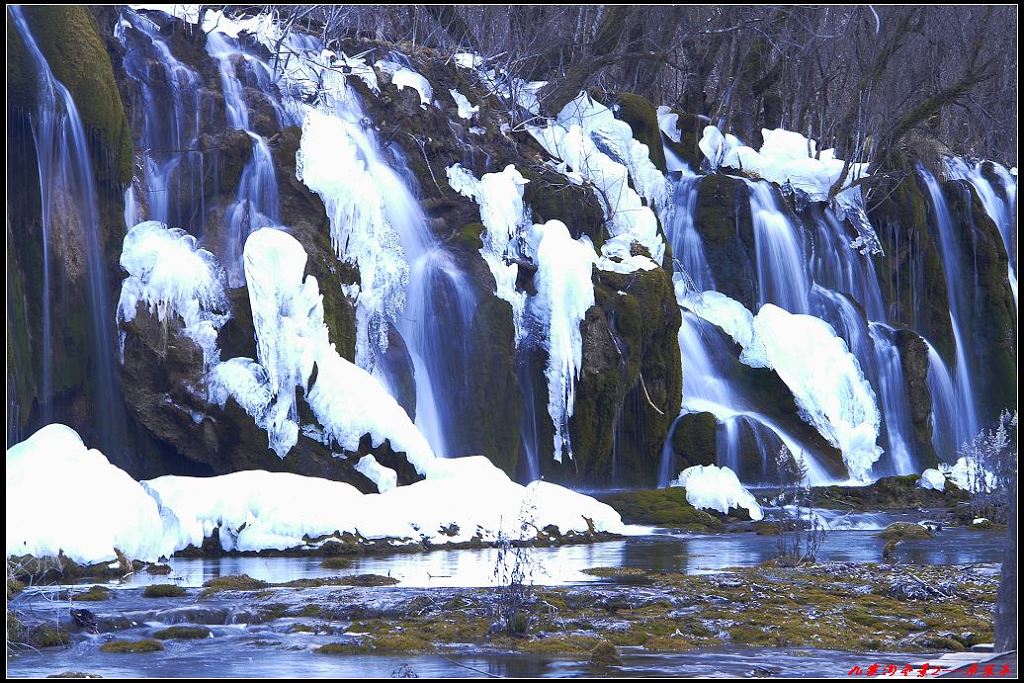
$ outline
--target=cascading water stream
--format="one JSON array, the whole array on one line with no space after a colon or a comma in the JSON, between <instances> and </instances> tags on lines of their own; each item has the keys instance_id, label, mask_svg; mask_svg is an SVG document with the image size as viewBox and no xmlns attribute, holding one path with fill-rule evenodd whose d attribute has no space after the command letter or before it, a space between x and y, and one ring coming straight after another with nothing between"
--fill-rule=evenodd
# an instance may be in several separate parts
<instances>
[{"instance_id":1,"label":"cascading water stream","mask_svg":"<svg viewBox=\"0 0 1024 683\"><path fill-rule=\"evenodd\" d=\"M1017 293L1017 258L1016 201L1016 179L1005 167L994 163L990 164L991 172L997 177L1003 191L1002 196L997 192L990 178L983 171L983 162L971 164L961 158L947 158L946 167L950 178L967 181L973 186L988 214L996 225L1001 237L1008 256L1008 277L1013 295L1016 313Z\"/></svg>"},{"instance_id":2,"label":"cascading water stream","mask_svg":"<svg viewBox=\"0 0 1024 683\"><path fill-rule=\"evenodd\" d=\"M94 400L109 402L109 409L96 410L99 445L107 454L120 453L125 447L126 437L119 397L120 391L115 377L113 359L116 348L113 331L114 319L108 297L96 184L91 163L87 135L73 98L67 89L54 75L36 42L20 7L10 6L9 13L35 67L38 85L36 110L31 117L39 173L43 243L43 379L44 397L52 398L53 357L49 350L53 342L53 315L50 307L52 278L49 266L51 246L55 228L62 231L61 240L74 240L76 229L83 242L87 272L91 325L91 369L95 385Z\"/></svg>"},{"instance_id":3,"label":"cascading water stream","mask_svg":"<svg viewBox=\"0 0 1024 683\"><path fill-rule=\"evenodd\" d=\"M245 100L243 85L237 74L238 61L247 64L254 60L234 40L220 32L211 32L207 35L206 50L218 64L228 126L234 129L245 131L252 141L251 157L243 170L236 192L235 200L228 209L224 251L229 285L235 287L244 285L244 276L241 266L242 248L248 235L260 227L274 226L280 224L277 181L271 152L267 140L250 129L248 106Z\"/></svg>"},{"instance_id":4,"label":"cascading water stream","mask_svg":"<svg viewBox=\"0 0 1024 683\"><path fill-rule=\"evenodd\" d=\"M133 222L125 222L128 229L143 219L156 220L169 225L189 229L193 234L202 235L205 227L204 158L199 149L198 139L202 106L199 76L190 68L175 58L155 22L146 16L125 7L115 34L125 48L124 67L126 74L138 83L141 96L142 125L139 142L143 158L143 176L139 181L146 208L145 216L134 210L130 215Z\"/></svg>"}]
</instances>

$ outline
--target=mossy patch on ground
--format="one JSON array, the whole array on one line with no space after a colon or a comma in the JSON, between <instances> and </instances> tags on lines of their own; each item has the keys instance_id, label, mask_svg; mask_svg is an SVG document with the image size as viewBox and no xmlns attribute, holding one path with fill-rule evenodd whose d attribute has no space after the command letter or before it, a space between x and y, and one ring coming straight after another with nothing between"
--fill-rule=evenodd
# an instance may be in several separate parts
<instances>
[{"instance_id":1,"label":"mossy patch on ground","mask_svg":"<svg viewBox=\"0 0 1024 683\"><path fill-rule=\"evenodd\" d=\"M323 560L320 565L322 568L329 569L346 569L352 565L352 559L345 557L330 557Z\"/></svg>"},{"instance_id":2,"label":"mossy patch on ground","mask_svg":"<svg viewBox=\"0 0 1024 683\"><path fill-rule=\"evenodd\" d=\"M879 537L888 541L921 540L930 539L933 537L931 531L920 524L901 522L897 522L888 526L878 534Z\"/></svg>"}]
</instances>

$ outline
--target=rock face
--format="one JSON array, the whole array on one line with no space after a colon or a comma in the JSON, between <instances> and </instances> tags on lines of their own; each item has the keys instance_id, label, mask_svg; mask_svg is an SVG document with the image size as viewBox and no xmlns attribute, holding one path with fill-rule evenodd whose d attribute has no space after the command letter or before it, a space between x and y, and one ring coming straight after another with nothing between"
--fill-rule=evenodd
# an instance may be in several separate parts
<instances>
[{"instance_id":1,"label":"rock face","mask_svg":"<svg viewBox=\"0 0 1024 683\"><path fill-rule=\"evenodd\" d=\"M933 467L938 461L932 442L932 401L927 382L928 364L928 350L925 342L919 335L909 330L901 329L896 332L894 341L899 353L913 429L913 452L924 455L921 466Z\"/></svg>"}]
</instances>

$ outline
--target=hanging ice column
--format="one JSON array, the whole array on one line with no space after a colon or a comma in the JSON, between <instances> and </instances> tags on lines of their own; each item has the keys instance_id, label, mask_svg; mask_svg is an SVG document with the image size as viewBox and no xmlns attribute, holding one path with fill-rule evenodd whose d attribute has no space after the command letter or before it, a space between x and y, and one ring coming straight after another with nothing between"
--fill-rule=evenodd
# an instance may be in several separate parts
<instances>
[{"instance_id":1,"label":"hanging ice column","mask_svg":"<svg viewBox=\"0 0 1024 683\"><path fill-rule=\"evenodd\" d=\"M389 328L398 329L414 363L417 406L416 421L438 455L465 455L454 432L465 391L475 303L471 284L433 234L415 196L392 167L405 163L394 151L391 159L386 158L371 128L366 125L360 102L337 67L319 70L319 107L300 105L296 108L303 121L303 133L297 159L297 176L323 199L331 223L331 237L340 259L359 266L360 283L347 291L357 302L358 337L355 357L359 366L376 372L380 355L387 351ZM341 57L349 72L369 79L374 71Z\"/></svg>"},{"instance_id":2,"label":"hanging ice column","mask_svg":"<svg viewBox=\"0 0 1024 683\"><path fill-rule=\"evenodd\" d=\"M114 321L107 290L96 185L85 130L74 101L66 87L56 79L28 26L21 7L12 4L8 9L17 31L29 54L35 71L37 106L31 117L40 184L43 279L42 286L42 389L47 401L52 398L53 382L53 316L50 306L53 284L50 269L50 252L54 229L61 230L61 240L73 240L77 234L82 238L85 257L91 324L91 354L95 398L109 403L107 408L94 411L102 448L109 453L118 453L126 445L119 387L114 376L113 357L116 350L113 332Z\"/></svg>"},{"instance_id":3,"label":"hanging ice column","mask_svg":"<svg viewBox=\"0 0 1024 683\"><path fill-rule=\"evenodd\" d=\"M252 58L232 39L220 32L212 31L207 33L206 50L218 63L228 125L235 130L243 130L252 140L251 157L244 168L237 188L235 200L228 209L224 251L230 286L237 287L245 284L242 273L241 249L249 233L261 227L272 226L279 224L278 191L273 160L267 141L250 129L249 117L242 84L236 71L238 61L247 64Z\"/></svg>"}]
</instances>

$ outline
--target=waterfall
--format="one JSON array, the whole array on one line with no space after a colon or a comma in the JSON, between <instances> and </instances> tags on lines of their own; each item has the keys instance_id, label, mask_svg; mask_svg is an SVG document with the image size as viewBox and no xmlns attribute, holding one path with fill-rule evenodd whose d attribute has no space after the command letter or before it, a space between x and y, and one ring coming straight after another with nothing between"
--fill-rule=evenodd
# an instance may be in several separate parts
<instances>
[{"instance_id":1,"label":"waterfall","mask_svg":"<svg viewBox=\"0 0 1024 683\"><path fill-rule=\"evenodd\" d=\"M892 336L895 330L884 323L871 322L870 329L875 355L874 369L876 377L874 384L880 400L883 419L885 449L889 456L888 466L892 474L908 474L916 472L912 450L906 438L912 431L909 402L903 388L904 384L902 362L898 351L893 342Z\"/></svg>"},{"instance_id":2,"label":"waterfall","mask_svg":"<svg viewBox=\"0 0 1024 683\"><path fill-rule=\"evenodd\" d=\"M801 236L781 209L771 184L764 181L748 181L746 183L748 188L751 216L755 240L758 293L758 304L773 303L793 313L807 313L810 309L809 301L810 279Z\"/></svg>"},{"instance_id":3,"label":"waterfall","mask_svg":"<svg viewBox=\"0 0 1024 683\"><path fill-rule=\"evenodd\" d=\"M918 171L927 189L932 204L934 220L931 224L936 232L942 251L942 263L949 298L951 323L955 346L954 386L956 398L957 430L957 446L978 432L979 424L974 398L973 381L965 340L969 337L971 311L966 296L967 290L972 289L974 284L973 271L969 274L964 268L960 239L939 181L922 166L918 166Z\"/></svg>"},{"instance_id":4,"label":"waterfall","mask_svg":"<svg viewBox=\"0 0 1024 683\"><path fill-rule=\"evenodd\" d=\"M317 106L290 102L288 108L304 125L297 165L299 178L323 199L331 225L331 237L340 259L359 266L361 284L350 292L356 297L358 334L356 360L361 367L372 370L387 347L387 330L393 326L405 341L414 366L417 403L415 421L438 456L468 455L457 434L465 399L476 300L470 280L435 236L414 192L404 179L409 176L403 156L393 147L382 147L371 127L364 125L366 119L358 96L338 70L324 69L320 76L323 86Z\"/></svg>"},{"instance_id":5,"label":"waterfall","mask_svg":"<svg viewBox=\"0 0 1024 683\"><path fill-rule=\"evenodd\" d=\"M682 162L677 160L676 164L681 166L680 176L671 182L671 201L666 211L665 224L665 231L670 240L673 255L681 264L681 270L689 276L698 292L716 289L714 278L707 260L700 235L693 223L701 176L695 174Z\"/></svg>"},{"instance_id":6,"label":"waterfall","mask_svg":"<svg viewBox=\"0 0 1024 683\"><path fill-rule=\"evenodd\" d=\"M1017 289L1016 178L1003 165L991 163L991 172L1002 186L1002 196L997 192L990 177L983 172L983 162L971 164L961 158L946 158L946 166L949 178L967 181L972 185L981 200L986 212L992 219L998 229L1008 256L1008 277L1013 295L1016 313Z\"/></svg>"},{"instance_id":7,"label":"waterfall","mask_svg":"<svg viewBox=\"0 0 1024 683\"><path fill-rule=\"evenodd\" d=\"M139 85L141 100L142 123L139 144L141 148L143 177L137 180L147 209L144 213L134 212L134 222L125 224L129 229L137 222L147 219L186 229L200 236L205 232L204 168L198 140L203 101L200 95L200 78L193 70L175 58L153 19L126 8L114 34L125 48L123 64L126 74Z\"/></svg>"},{"instance_id":8,"label":"waterfall","mask_svg":"<svg viewBox=\"0 0 1024 683\"><path fill-rule=\"evenodd\" d=\"M777 304L790 312L811 314L827 322L846 343L875 394L882 418L884 439L892 453L877 469L912 471L914 458L908 446L910 425L906 417L906 390L896 348L873 332L870 323L888 324L879 284L870 256L853 249L844 225L831 210L808 206L803 215L804 224L791 218L783 208L776 189L768 182L746 180L754 236L757 302ZM720 464L737 463L741 427L751 432L764 460L765 445L759 435L777 431L749 400L735 391L736 381L727 376L729 342L708 323L684 309L680 343L684 366L684 412L706 410L719 418L718 460ZM676 261L691 278L697 291L714 288L714 275L707 262L702 241L693 223L698 181L685 167L674 185L673 202L664 221ZM671 453L666 447L663 458Z\"/></svg>"},{"instance_id":9,"label":"waterfall","mask_svg":"<svg viewBox=\"0 0 1024 683\"><path fill-rule=\"evenodd\" d=\"M52 419L53 364L54 320L51 308L53 276L50 270L51 246L57 229L62 240L73 239L76 228L83 241L88 282L87 299L89 303L92 374L95 385L93 394L94 400L108 403L95 411L100 446L107 454L120 453L125 445L125 427L119 399L120 393L114 372L114 320L107 290L97 192L89 151L87 135L73 98L65 86L55 77L37 43L19 6L9 6L10 15L35 67L38 85L36 110L30 115L38 165L41 205L43 281L42 286L42 390L48 404L43 408L43 419Z\"/></svg>"}]
</instances>

